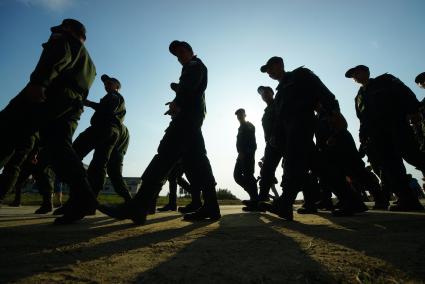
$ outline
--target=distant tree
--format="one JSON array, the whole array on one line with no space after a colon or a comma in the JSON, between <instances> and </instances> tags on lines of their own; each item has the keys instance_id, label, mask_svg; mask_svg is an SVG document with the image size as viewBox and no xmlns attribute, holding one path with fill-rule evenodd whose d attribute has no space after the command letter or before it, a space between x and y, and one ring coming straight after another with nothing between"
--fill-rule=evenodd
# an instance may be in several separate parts
<instances>
[{"instance_id":1,"label":"distant tree","mask_svg":"<svg viewBox=\"0 0 425 284\"><path fill-rule=\"evenodd\" d=\"M228 189L218 189L217 192L217 199L220 200L239 200L236 196L231 193Z\"/></svg>"}]
</instances>

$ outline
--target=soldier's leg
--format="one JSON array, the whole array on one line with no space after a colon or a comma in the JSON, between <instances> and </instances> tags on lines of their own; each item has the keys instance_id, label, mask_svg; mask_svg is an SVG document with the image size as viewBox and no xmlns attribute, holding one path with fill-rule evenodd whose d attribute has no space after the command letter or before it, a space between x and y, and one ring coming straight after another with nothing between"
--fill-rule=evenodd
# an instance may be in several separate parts
<instances>
[{"instance_id":1,"label":"soldier's leg","mask_svg":"<svg viewBox=\"0 0 425 284\"><path fill-rule=\"evenodd\" d=\"M255 154L254 154L247 156L243 161L243 174L246 180L246 189L248 192L251 201L258 201L258 192L256 180L254 176L255 166Z\"/></svg>"},{"instance_id":2,"label":"soldier's leg","mask_svg":"<svg viewBox=\"0 0 425 284\"><path fill-rule=\"evenodd\" d=\"M103 212L111 217L120 218L130 218L137 224L142 224L145 222L147 213L151 206L155 201L163 185L166 181L171 171L182 157L192 134L189 130L173 122L171 122L158 148L158 152L153 158L148 166L143 173L141 178L142 183L137 193L131 201L124 207L122 206L115 209L104 206L102 208Z\"/></svg>"},{"instance_id":3,"label":"soldier's leg","mask_svg":"<svg viewBox=\"0 0 425 284\"><path fill-rule=\"evenodd\" d=\"M410 127L406 127L400 137L401 141L401 146L402 156L405 161L415 167L420 171L425 178L425 152L421 150L421 146L418 142L413 131Z\"/></svg>"},{"instance_id":4,"label":"soldier's leg","mask_svg":"<svg viewBox=\"0 0 425 284\"><path fill-rule=\"evenodd\" d=\"M14 153L5 166L1 175L0 180L0 199L6 195L10 191L14 188L19 177L21 169L24 164L28 158L32 159L32 157L29 157L35 145L36 138L33 134L33 136L29 136L22 140L16 145Z\"/></svg>"},{"instance_id":5,"label":"soldier's leg","mask_svg":"<svg viewBox=\"0 0 425 284\"><path fill-rule=\"evenodd\" d=\"M243 174L243 164L242 159L237 158L236 161L234 168L233 175L235 182L245 190L246 190L246 182L245 178Z\"/></svg>"},{"instance_id":6,"label":"soldier's leg","mask_svg":"<svg viewBox=\"0 0 425 284\"><path fill-rule=\"evenodd\" d=\"M120 153L114 149L111 154L109 162L107 168L107 173L113 186L115 191L119 196L123 197L126 202L131 201L131 195L128 186L125 181L122 175L123 159L124 157L122 153Z\"/></svg>"},{"instance_id":7,"label":"soldier's leg","mask_svg":"<svg viewBox=\"0 0 425 284\"><path fill-rule=\"evenodd\" d=\"M197 210L202 206L201 195L200 185L197 181L196 176L197 175L196 170L196 165L185 163L183 160L183 166L185 174L189 182L184 188L187 191L191 194L191 199L193 200L189 204L183 207L179 207L179 212L186 214L187 213L193 212ZM178 180L178 184L180 184L179 182Z\"/></svg>"},{"instance_id":8,"label":"soldier's leg","mask_svg":"<svg viewBox=\"0 0 425 284\"><path fill-rule=\"evenodd\" d=\"M95 148L96 142L96 141L101 138L96 134L95 129L91 126L79 134L77 138L74 141L72 145L73 148L81 160Z\"/></svg>"},{"instance_id":9,"label":"soldier's leg","mask_svg":"<svg viewBox=\"0 0 425 284\"><path fill-rule=\"evenodd\" d=\"M72 199L69 208L63 217L56 219L58 223L70 223L82 218L90 211L97 206L97 202L87 178L87 175L80 158L72 146L72 138L78 123L83 108L74 107L59 118L49 123L43 130L41 135L45 142L48 159L54 171L62 181L66 182L70 187L70 196Z\"/></svg>"},{"instance_id":10,"label":"soldier's leg","mask_svg":"<svg viewBox=\"0 0 425 284\"><path fill-rule=\"evenodd\" d=\"M282 157L278 150L272 147L267 144L265 149L263 165L260 171L260 176L261 178L259 184L259 201L269 201L269 192L271 187L275 181L275 173L280 161Z\"/></svg>"},{"instance_id":11,"label":"soldier's leg","mask_svg":"<svg viewBox=\"0 0 425 284\"><path fill-rule=\"evenodd\" d=\"M412 191L408 189L408 183L406 171L402 158L399 146L395 140L387 137L378 137L371 146L375 152L379 159L382 173L382 179L385 184L390 190L390 191L395 193L399 199L399 204L394 207L390 207L390 210L404 211L405 210L414 210L423 208L420 204L417 197Z\"/></svg>"},{"instance_id":12,"label":"soldier's leg","mask_svg":"<svg viewBox=\"0 0 425 284\"><path fill-rule=\"evenodd\" d=\"M202 189L204 201L204 205L195 212L191 213L185 215L185 219L194 221L201 220L208 218L215 221L221 217L216 192L216 183L209 159L208 159L203 136L200 129L193 134L193 139L190 146L185 153L184 160L187 165L194 170L193 174L194 180L192 184Z\"/></svg>"},{"instance_id":13,"label":"soldier's leg","mask_svg":"<svg viewBox=\"0 0 425 284\"><path fill-rule=\"evenodd\" d=\"M353 138L347 130L339 139L341 147L339 152L340 162L346 173L352 180L362 188L368 190L373 197L375 202L375 208L379 209L383 209L388 207L388 200L385 200L384 195L379 184L379 182L374 174L367 170L363 161L358 151Z\"/></svg>"},{"instance_id":14,"label":"soldier's leg","mask_svg":"<svg viewBox=\"0 0 425 284\"><path fill-rule=\"evenodd\" d=\"M106 179L106 175L107 167L111 154L113 151L119 138L120 132L117 127L110 127L103 129L98 129L95 131L97 138L95 144L95 148L92 159L89 165L87 172L88 176L93 192L97 195L103 189Z\"/></svg>"},{"instance_id":15,"label":"soldier's leg","mask_svg":"<svg viewBox=\"0 0 425 284\"><path fill-rule=\"evenodd\" d=\"M15 187L15 197L13 203L12 201L12 206L20 206L21 202L22 192L22 190L31 174L33 173L34 168L34 164L28 158L24 163L20 172L20 174L16 182Z\"/></svg>"},{"instance_id":16,"label":"soldier's leg","mask_svg":"<svg viewBox=\"0 0 425 284\"><path fill-rule=\"evenodd\" d=\"M39 164L35 168L34 174L39 192L42 197L42 203L40 207L35 212L35 214L45 214L53 210L53 204L52 199L54 188L55 175L52 169L47 165L43 165Z\"/></svg>"}]
</instances>

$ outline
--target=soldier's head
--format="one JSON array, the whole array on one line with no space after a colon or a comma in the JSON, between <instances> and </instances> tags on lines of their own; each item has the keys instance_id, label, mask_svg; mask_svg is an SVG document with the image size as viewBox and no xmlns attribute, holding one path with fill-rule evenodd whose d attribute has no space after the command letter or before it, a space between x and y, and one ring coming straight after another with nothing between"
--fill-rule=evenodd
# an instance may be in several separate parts
<instances>
[{"instance_id":1,"label":"soldier's head","mask_svg":"<svg viewBox=\"0 0 425 284\"><path fill-rule=\"evenodd\" d=\"M104 74L101 77L101 79L104 84L105 91L108 93L111 93L118 92L121 87L121 85L119 81L115 78L109 77L108 75Z\"/></svg>"},{"instance_id":2,"label":"soldier's head","mask_svg":"<svg viewBox=\"0 0 425 284\"><path fill-rule=\"evenodd\" d=\"M236 110L235 115L236 115L239 122L241 123L245 122L246 114L244 109L243 108L239 108L241 109Z\"/></svg>"},{"instance_id":3,"label":"soldier's head","mask_svg":"<svg viewBox=\"0 0 425 284\"><path fill-rule=\"evenodd\" d=\"M268 86L262 86L258 87L257 91L261 96L264 102L268 105L270 105L273 101L273 99L274 93L272 88Z\"/></svg>"},{"instance_id":4,"label":"soldier's head","mask_svg":"<svg viewBox=\"0 0 425 284\"><path fill-rule=\"evenodd\" d=\"M415 81L415 82L420 88L424 88L425 90L425 72L424 72L420 73L420 74L416 76Z\"/></svg>"},{"instance_id":5,"label":"soldier's head","mask_svg":"<svg viewBox=\"0 0 425 284\"><path fill-rule=\"evenodd\" d=\"M66 32L70 34L74 37L76 38L83 43L86 39L86 29L84 25L80 22L74 19L64 19L61 24L61 25L50 28L52 32Z\"/></svg>"},{"instance_id":6,"label":"soldier's head","mask_svg":"<svg viewBox=\"0 0 425 284\"><path fill-rule=\"evenodd\" d=\"M370 76L370 72L368 67L364 65L359 65L350 69L345 73L345 77L348 78L353 78L355 82L356 82L364 86L369 80Z\"/></svg>"},{"instance_id":7,"label":"soldier's head","mask_svg":"<svg viewBox=\"0 0 425 284\"><path fill-rule=\"evenodd\" d=\"M274 56L269 59L266 63L266 64L261 67L260 70L263 73L267 73L269 76L271 78L279 81L283 79L285 72L283 59L280 57Z\"/></svg>"},{"instance_id":8,"label":"soldier's head","mask_svg":"<svg viewBox=\"0 0 425 284\"><path fill-rule=\"evenodd\" d=\"M187 64L193 58L194 54L192 47L187 42L183 41L174 40L174 41L170 43L169 48L170 53L177 57L179 62L183 65Z\"/></svg>"}]
</instances>

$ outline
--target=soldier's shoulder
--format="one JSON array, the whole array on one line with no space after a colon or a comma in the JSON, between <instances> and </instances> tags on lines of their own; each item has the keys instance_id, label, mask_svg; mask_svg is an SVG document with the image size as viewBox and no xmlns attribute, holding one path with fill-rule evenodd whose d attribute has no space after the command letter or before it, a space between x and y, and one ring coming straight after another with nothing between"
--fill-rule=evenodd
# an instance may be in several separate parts
<instances>
[{"instance_id":1,"label":"soldier's shoulder","mask_svg":"<svg viewBox=\"0 0 425 284\"><path fill-rule=\"evenodd\" d=\"M393 75L388 73L385 73L378 76L374 78L375 83L383 84L392 83L399 83L401 82L398 78Z\"/></svg>"},{"instance_id":2,"label":"soldier's shoulder","mask_svg":"<svg viewBox=\"0 0 425 284\"><path fill-rule=\"evenodd\" d=\"M255 130L255 127L251 122L247 121L246 125L249 130Z\"/></svg>"}]
</instances>

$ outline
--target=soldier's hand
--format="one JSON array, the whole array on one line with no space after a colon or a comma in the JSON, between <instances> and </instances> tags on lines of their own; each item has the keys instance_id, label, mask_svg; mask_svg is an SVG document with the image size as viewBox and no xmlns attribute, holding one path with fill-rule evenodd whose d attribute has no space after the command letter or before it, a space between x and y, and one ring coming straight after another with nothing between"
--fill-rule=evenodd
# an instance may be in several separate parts
<instances>
[{"instance_id":1,"label":"soldier's hand","mask_svg":"<svg viewBox=\"0 0 425 284\"><path fill-rule=\"evenodd\" d=\"M169 106L169 110L168 111L163 114L165 115L169 115L173 117L177 116L180 113L181 109L174 101L172 102L168 102L164 105L168 105Z\"/></svg>"},{"instance_id":2,"label":"soldier's hand","mask_svg":"<svg viewBox=\"0 0 425 284\"><path fill-rule=\"evenodd\" d=\"M177 92L179 88L179 84L173 82L173 83L170 84L170 88L174 91Z\"/></svg>"},{"instance_id":3,"label":"soldier's hand","mask_svg":"<svg viewBox=\"0 0 425 284\"><path fill-rule=\"evenodd\" d=\"M37 85L32 84L28 84L23 91L23 96L26 101L32 103L38 103L42 102L46 100L45 89L44 87Z\"/></svg>"},{"instance_id":4,"label":"soldier's hand","mask_svg":"<svg viewBox=\"0 0 425 284\"><path fill-rule=\"evenodd\" d=\"M408 117L409 122L413 125L417 125L421 124L422 120L422 116L421 116L420 112L414 112L416 113L409 114Z\"/></svg>"},{"instance_id":5,"label":"soldier's hand","mask_svg":"<svg viewBox=\"0 0 425 284\"><path fill-rule=\"evenodd\" d=\"M238 159L243 160L245 157L244 153L238 153Z\"/></svg>"}]
</instances>

